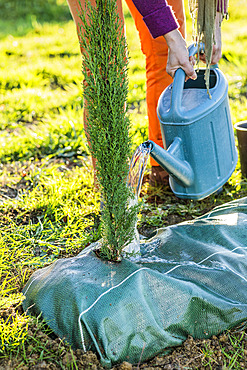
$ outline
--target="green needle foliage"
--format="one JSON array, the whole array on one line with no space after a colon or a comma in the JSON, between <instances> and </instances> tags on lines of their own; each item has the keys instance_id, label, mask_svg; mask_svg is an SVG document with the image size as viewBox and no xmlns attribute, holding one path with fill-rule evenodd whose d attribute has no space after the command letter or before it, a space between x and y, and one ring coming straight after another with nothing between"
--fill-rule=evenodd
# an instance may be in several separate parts
<instances>
[{"instance_id":1,"label":"green needle foliage","mask_svg":"<svg viewBox=\"0 0 247 370\"><path fill-rule=\"evenodd\" d=\"M81 32L81 46L84 51L83 65L84 83L84 100L87 110L87 134L90 143L89 148L92 155L96 160L97 176L104 204L102 215L102 246L100 253L101 257L111 260L118 260L122 250L132 239L134 235L134 228L137 217L138 205L129 206L130 199L134 197L132 192L128 187L126 181L128 173L131 142L129 135L129 121L126 109L126 103L128 90L127 69L127 50L122 23L116 11L116 2L112 0L96 0L95 7L88 3L85 10L81 8L81 18L83 25Z\"/></svg>"}]
</instances>

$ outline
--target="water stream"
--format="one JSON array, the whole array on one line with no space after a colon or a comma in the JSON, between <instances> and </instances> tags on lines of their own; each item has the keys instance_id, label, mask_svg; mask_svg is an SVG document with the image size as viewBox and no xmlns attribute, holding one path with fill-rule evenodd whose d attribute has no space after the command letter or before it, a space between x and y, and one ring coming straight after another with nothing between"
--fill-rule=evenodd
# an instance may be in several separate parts
<instances>
[{"instance_id":1,"label":"water stream","mask_svg":"<svg viewBox=\"0 0 247 370\"><path fill-rule=\"evenodd\" d=\"M149 142L145 142L138 146L138 147L134 153L130 162L129 172L127 181L128 185L132 190L134 194L134 198L130 202L130 206L137 204L141 189L144 174L147 164L151 149L151 145ZM140 250L140 241L139 234L137 230L137 225L135 225L135 234L134 238L131 243L130 243L123 249L127 253L138 253Z\"/></svg>"},{"instance_id":2,"label":"water stream","mask_svg":"<svg viewBox=\"0 0 247 370\"><path fill-rule=\"evenodd\" d=\"M147 164L151 149L151 145L149 142L145 142L138 146L138 147L134 153L130 162L129 172L128 179L128 186L132 188L134 194L135 194L136 201L137 203L140 192L144 174Z\"/></svg>"}]
</instances>

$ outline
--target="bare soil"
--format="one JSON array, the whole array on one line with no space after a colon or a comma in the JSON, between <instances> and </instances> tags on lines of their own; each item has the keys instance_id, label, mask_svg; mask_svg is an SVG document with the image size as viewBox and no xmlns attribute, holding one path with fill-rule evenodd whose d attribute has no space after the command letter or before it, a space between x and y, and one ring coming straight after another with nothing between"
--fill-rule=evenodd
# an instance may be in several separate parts
<instances>
[{"instance_id":1,"label":"bare soil","mask_svg":"<svg viewBox=\"0 0 247 370\"><path fill-rule=\"evenodd\" d=\"M218 336L214 336L210 339L204 340L197 340L190 337L181 346L171 350L169 354L161 354L146 362L132 365L126 361L112 368L112 370L132 370L144 369L148 370L161 369L171 369L175 370L190 369L214 369L218 370L235 369L247 369L247 336L244 330L238 330L233 333L234 337L234 343L230 338L228 333L224 333ZM79 349L72 351L69 346L62 342L59 338L53 339L41 332L38 332L38 338L45 343L51 353L55 353L62 350L60 357L62 360L63 368L75 369L74 365L75 361L78 369L86 369L101 370L105 369L101 365L96 355L91 352L84 353ZM61 369L62 367L53 362L46 360L37 363L40 354L31 354L31 361L32 365L26 366L18 357L12 360L0 360L0 370L7 370L18 369L22 370L35 369L48 369L52 370ZM29 330L29 335L37 338L37 334L32 326ZM27 356L32 350L32 346L29 345L25 352Z\"/></svg>"}]
</instances>

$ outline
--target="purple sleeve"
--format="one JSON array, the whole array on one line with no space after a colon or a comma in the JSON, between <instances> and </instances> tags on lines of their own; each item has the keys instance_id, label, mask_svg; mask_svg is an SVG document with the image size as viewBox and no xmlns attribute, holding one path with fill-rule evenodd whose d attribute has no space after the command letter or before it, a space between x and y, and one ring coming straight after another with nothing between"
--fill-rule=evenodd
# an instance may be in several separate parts
<instances>
[{"instance_id":1,"label":"purple sleeve","mask_svg":"<svg viewBox=\"0 0 247 370\"><path fill-rule=\"evenodd\" d=\"M174 15L171 7L167 4L166 0L133 0L134 4L143 17L143 19L149 30L153 38L164 35L169 32L173 30L178 28L178 24Z\"/></svg>"}]
</instances>

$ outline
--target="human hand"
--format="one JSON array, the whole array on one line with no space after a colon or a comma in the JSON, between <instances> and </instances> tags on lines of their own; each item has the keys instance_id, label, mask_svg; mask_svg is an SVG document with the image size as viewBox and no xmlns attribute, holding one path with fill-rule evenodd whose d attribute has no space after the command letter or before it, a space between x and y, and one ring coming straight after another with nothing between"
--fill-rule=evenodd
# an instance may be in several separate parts
<instances>
[{"instance_id":1,"label":"human hand","mask_svg":"<svg viewBox=\"0 0 247 370\"><path fill-rule=\"evenodd\" d=\"M176 29L164 35L166 41L168 46L168 59L166 69L167 73L173 78L177 69L182 68L187 75L186 79L190 78L195 79L198 77L193 67L195 63L195 57L190 57L187 48L186 43L179 30Z\"/></svg>"},{"instance_id":2,"label":"human hand","mask_svg":"<svg viewBox=\"0 0 247 370\"><path fill-rule=\"evenodd\" d=\"M213 44L213 47L211 60L211 64L217 64L220 59L221 59L222 55L221 46L222 48L221 39L221 30L222 14L219 12L217 12L215 22L215 44ZM206 63L206 61L205 54L200 54L200 57L199 55L200 60Z\"/></svg>"}]
</instances>

